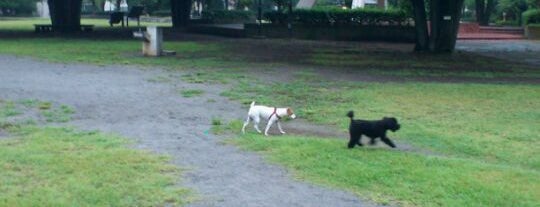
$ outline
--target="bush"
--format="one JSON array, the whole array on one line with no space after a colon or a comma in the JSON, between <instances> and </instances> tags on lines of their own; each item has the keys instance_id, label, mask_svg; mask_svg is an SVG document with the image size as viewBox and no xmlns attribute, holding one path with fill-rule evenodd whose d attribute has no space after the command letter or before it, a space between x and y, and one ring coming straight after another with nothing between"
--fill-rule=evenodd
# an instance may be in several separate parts
<instances>
[{"instance_id":1,"label":"bush","mask_svg":"<svg viewBox=\"0 0 540 207\"><path fill-rule=\"evenodd\" d=\"M519 22L514 20L507 21L499 20L495 22L495 25L500 26L519 26Z\"/></svg>"},{"instance_id":2,"label":"bush","mask_svg":"<svg viewBox=\"0 0 540 207\"><path fill-rule=\"evenodd\" d=\"M250 11L245 11L229 10L231 11L223 10L214 10L212 11L203 11L202 13L202 17L203 19L213 23L229 23L246 22L253 21L255 17L254 18L254 13Z\"/></svg>"},{"instance_id":3,"label":"bush","mask_svg":"<svg viewBox=\"0 0 540 207\"><path fill-rule=\"evenodd\" d=\"M263 18L273 23L274 24L285 24L287 21L288 15L285 13L278 11L272 11L270 12L266 12L263 14Z\"/></svg>"},{"instance_id":4,"label":"bush","mask_svg":"<svg viewBox=\"0 0 540 207\"><path fill-rule=\"evenodd\" d=\"M392 10L370 9L360 9L346 10L338 8L323 9L302 9L294 10L293 15L293 22L308 25L370 25L401 24L406 23L410 16L401 10ZM282 23L284 17L286 21L287 14L281 14L274 12L265 13L265 18L274 23Z\"/></svg>"},{"instance_id":5,"label":"bush","mask_svg":"<svg viewBox=\"0 0 540 207\"><path fill-rule=\"evenodd\" d=\"M524 25L533 24L535 24L540 23L540 9L533 9L527 11L522 14L523 16L523 21Z\"/></svg>"},{"instance_id":6,"label":"bush","mask_svg":"<svg viewBox=\"0 0 540 207\"><path fill-rule=\"evenodd\" d=\"M163 17L167 17L171 16L171 10L169 9L167 10L159 10L155 11L150 15L154 16Z\"/></svg>"}]
</instances>

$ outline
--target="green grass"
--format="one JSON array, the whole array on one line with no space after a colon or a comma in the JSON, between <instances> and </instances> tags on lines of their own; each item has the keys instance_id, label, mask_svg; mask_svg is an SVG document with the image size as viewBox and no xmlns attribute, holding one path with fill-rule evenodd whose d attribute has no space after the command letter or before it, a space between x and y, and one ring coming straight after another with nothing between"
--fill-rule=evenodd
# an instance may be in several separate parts
<instances>
[{"instance_id":1,"label":"green grass","mask_svg":"<svg viewBox=\"0 0 540 207\"><path fill-rule=\"evenodd\" d=\"M66 122L70 121L71 119L72 114L75 112L73 108L65 105L61 105L58 107L54 108L50 110L42 110L41 112L47 122L55 122L59 123Z\"/></svg>"},{"instance_id":2,"label":"green grass","mask_svg":"<svg viewBox=\"0 0 540 207\"><path fill-rule=\"evenodd\" d=\"M13 31L34 31L34 24L51 24L50 19L40 18L9 18L3 17L5 18L0 18L0 30ZM83 18L81 20L81 24L86 24L93 25L97 28L110 28L110 26L107 19L97 19ZM172 23L161 23L141 22L141 27L152 26L150 25L163 26L172 26Z\"/></svg>"},{"instance_id":3,"label":"green grass","mask_svg":"<svg viewBox=\"0 0 540 207\"><path fill-rule=\"evenodd\" d=\"M211 43L177 42L166 43L165 48L169 50L174 50L184 56L179 58L173 57L151 58L143 57L140 53L140 41L132 40L106 40L108 41L76 39L48 38L38 39L30 39L0 40L0 54L9 54L21 56L29 56L54 62L65 63L76 62L100 65L121 64L132 65L172 67L178 69L198 67L205 68L224 64L212 55L212 51L218 51L219 47ZM199 57L191 58L192 55L203 50L209 55Z\"/></svg>"},{"instance_id":4,"label":"green grass","mask_svg":"<svg viewBox=\"0 0 540 207\"><path fill-rule=\"evenodd\" d=\"M195 89L186 89L188 90L183 90L180 92L183 97L189 98L203 95L204 93L204 91L203 90Z\"/></svg>"},{"instance_id":5,"label":"green grass","mask_svg":"<svg viewBox=\"0 0 540 207\"><path fill-rule=\"evenodd\" d=\"M0 140L0 184L0 206L155 206L167 204L180 205L185 202L186 190L175 186L175 179L178 175L179 171L168 163L168 158L154 155L144 151L128 149L126 140L118 137L94 132L80 132L72 129L22 127L13 132L17 134L16 138Z\"/></svg>"},{"instance_id":6,"label":"green grass","mask_svg":"<svg viewBox=\"0 0 540 207\"><path fill-rule=\"evenodd\" d=\"M16 116L22 113L16 108L16 104L14 102L10 101L5 101L1 99L0 100L0 119L8 117Z\"/></svg>"},{"instance_id":7,"label":"green grass","mask_svg":"<svg viewBox=\"0 0 540 207\"><path fill-rule=\"evenodd\" d=\"M409 143L418 149L418 153L404 152L384 148L380 149L367 148L351 150L346 149L346 136L341 140L329 140L313 137L291 136L265 138L253 135L247 135L233 142L247 149L263 152L270 159L293 170L298 177L318 183L347 189L380 203L397 203L408 206L537 206L540 202L540 158L538 154L540 150L540 87L535 85L511 84L433 83L419 83L415 82L397 83L332 82L308 73L296 74L295 82L266 84L243 81L223 95L247 104L252 100L257 100L260 104L280 106L292 106L299 117L317 123L332 125L346 132L349 121L345 114L349 110L355 110L357 119L379 119L385 116L396 116L402 125L401 130L388 136L400 142ZM241 126L213 130L222 134L224 130L237 131Z\"/></svg>"},{"instance_id":8,"label":"green grass","mask_svg":"<svg viewBox=\"0 0 540 207\"><path fill-rule=\"evenodd\" d=\"M169 157L155 155L146 151L130 149L128 140L114 135L100 133L96 131L80 131L68 128L37 127L34 121L30 120L13 123L7 120L5 114L12 114L16 116L32 110L42 110L51 111L51 117L63 117L54 113L74 113L72 108L62 105L58 107L49 103L33 99L14 101L0 100L0 132L9 132L9 138L1 137L0 142L0 206L166 206L180 206L187 202L188 191L176 185L180 170L169 163ZM43 110L38 108L45 105L49 106ZM17 114L11 113L15 109L19 110Z\"/></svg>"},{"instance_id":9,"label":"green grass","mask_svg":"<svg viewBox=\"0 0 540 207\"><path fill-rule=\"evenodd\" d=\"M299 117L318 123L333 125L343 130L347 128L348 120L345 114L348 110L355 110L357 118L368 119L379 119L385 116L396 116L404 127L394 136L417 146L453 155L476 158L490 162L510 164L540 170L540 156L533 156L540 151L540 109L540 87L529 85L460 84L417 83L338 83L323 81L319 79L307 80L299 78L295 82L266 85L251 84L243 82L224 95L245 103L255 99L261 104L281 106L292 106ZM270 98L264 94L273 94Z\"/></svg>"},{"instance_id":10,"label":"green grass","mask_svg":"<svg viewBox=\"0 0 540 207\"><path fill-rule=\"evenodd\" d=\"M343 140L327 139L293 136L284 136L267 138L259 135L249 134L237 139L231 139L230 141L244 148L262 153L272 161L283 165L292 170L295 177L308 180L323 185L328 185L349 190L357 194L361 197L368 198L383 204L397 204L403 206L537 206L540 202L540 175L539 171L487 163L476 160L434 156L398 151L382 148L364 148L351 150L347 150Z\"/></svg>"},{"instance_id":11,"label":"green grass","mask_svg":"<svg viewBox=\"0 0 540 207\"><path fill-rule=\"evenodd\" d=\"M331 81L310 72L296 72L317 66L339 70L346 68L384 76L410 77L511 78L539 78L540 71L532 67L466 53L447 56L437 56L357 49L313 48L309 44L302 48L292 42L267 41L267 48L272 54L257 54L253 48L244 51L235 48L235 44L243 46L252 42L239 40L233 44L201 41L165 42L165 49L178 51L178 55L173 57L146 58L139 55L140 45L139 41L95 40L57 38L17 39L0 40L0 54L11 54L64 63L78 62L101 65L116 64L142 65L151 68L158 66L176 70L195 69L180 78L185 82L200 84L228 84L233 85L222 94L247 105L256 99L259 104L293 107L298 116L313 122L330 125L345 131L348 122L345 112L354 109L358 118L378 119L384 116L397 116L403 128L389 136L400 142L411 144L420 151L429 151L438 156L385 149L345 149L346 140L326 140L310 137L288 136L268 139L250 134L233 142L248 149L263 152L272 160L293 169L297 176L322 184L347 189L382 203L397 203L405 205L436 206L538 206L540 196L538 175L540 168L540 147L540 87L536 85L516 84L433 83L404 82L400 83L367 83L347 81L339 82ZM290 67L290 81L269 82L255 79L260 71L272 73L272 66L280 64ZM212 132L219 134L240 130L241 122L226 124L217 119L213 123ZM159 77L148 81L161 82L166 80ZM259 71L253 75L252 68ZM347 175L357 176L354 180Z\"/></svg>"}]
</instances>

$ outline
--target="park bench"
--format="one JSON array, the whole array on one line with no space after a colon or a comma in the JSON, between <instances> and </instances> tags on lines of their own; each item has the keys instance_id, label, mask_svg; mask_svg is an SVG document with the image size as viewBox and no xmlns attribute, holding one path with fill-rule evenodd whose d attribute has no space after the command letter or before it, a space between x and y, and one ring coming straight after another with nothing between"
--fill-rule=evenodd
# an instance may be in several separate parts
<instances>
[{"instance_id":1,"label":"park bench","mask_svg":"<svg viewBox=\"0 0 540 207\"><path fill-rule=\"evenodd\" d=\"M144 7L140 6L133 6L130 11L127 15L127 19L126 17L127 23L126 21L128 28L129 26L129 20L130 18L137 19L137 26L140 26L140 16L141 16L144 9Z\"/></svg>"},{"instance_id":2,"label":"park bench","mask_svg":"<svg viewBox=\"0 0 540 207\"><path fill-rule=\"evenodd\" d=\"M111 27L115 24L121 23L122 27L124 27L124 18L126 21L126 23L129 28L129 20L130 18L135 19L137 19L138 26L140 26L140 16L141 16L144 9L144 7L142 6L133 6L127 14L123 12L112 12L110 15L109 23Z\"/></svg>"},{"instance_id":3,"label":"park bench","mask_svg":"<svg viewBox=\"0 0 540 207\"><path fill-rule=\"evenodd\" d=\"M54 30L53 26L50 24L34 24L36 34L37 33L42 33L49 32L53 32ZM88 32L93 31L94 25L80 25L80 31ZM56 26L56 28L60 28L63 26Z\"/></svg>"}]
</instances>

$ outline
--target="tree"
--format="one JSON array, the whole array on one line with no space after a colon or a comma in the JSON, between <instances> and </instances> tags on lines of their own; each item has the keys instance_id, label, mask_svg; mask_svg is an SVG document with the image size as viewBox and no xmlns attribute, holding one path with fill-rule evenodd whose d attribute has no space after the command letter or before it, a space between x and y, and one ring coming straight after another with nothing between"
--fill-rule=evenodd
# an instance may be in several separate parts
<instances>
[{"instance_id":1,"label":"tree","mask_svg":"<svg viewBox=\"0 0 540 207\"><path fill-rule=\"evenodd\" d=\"M477 21L480 25L487 26L489 23L490 18L492 13L494 12L496 4L496 0L475 0L475 4L476 16Z\"/></svg>"},{"instance_id":2,"label":"tree","mask_svg":"<svg viewBox=\"0 0 540 207\"><path fill-rule=\"evenodd\" d=\"M497 6L500 12L504 12L513 19L518 21L518 25L519 23L521 26L522 18L521 14L529 8L529 3L531 3L535 1L519 0L500 0L499 4Z\"/></svg>"},{"instance_id":3,"label":"tree","mask_svg":"<svg viewBox=\"0 0 540 207\"><path fill-rule=\"evenodd\" d=\"M462 10L464 0L432 0L428 1L420 0L411 0L413 11L417 36L415 50L418 51L443 52L451 52L454 50L459 26L459 21L461 17L461 8ZM426 2L428 2L430 26L431 31L429 31L427 22L428 18L428 13L426 10Z\"/></svg>"},{"instance_id":4,"label":"tree","mask_svg":"<svg viewBox=\"0 0 540 207\"><path fill-rule=\"evenodd\" d=\"M48 0L49 7L53 29L58 32L68 32L79 31L80 29L81 10L82 0Z\"/></svg>"},{"instance_id":5,"label":"tree","mask_svg":"<svg viewBox=\"0 0 540 207\"><path fill-rule=\"evenodd\" d=\"M190 0L170 0L171 2L171 10L173 26L174 27L176 28L186 26L189 24L190 16L192 1Z\"/></svg>"}]
</instances>

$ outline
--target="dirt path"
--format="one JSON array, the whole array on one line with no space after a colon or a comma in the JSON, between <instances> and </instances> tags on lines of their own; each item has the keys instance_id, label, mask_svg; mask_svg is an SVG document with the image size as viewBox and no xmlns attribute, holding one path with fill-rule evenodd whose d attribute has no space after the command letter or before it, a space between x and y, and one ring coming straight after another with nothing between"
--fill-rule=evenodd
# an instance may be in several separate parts
<instances>
[{"instance_id":1,"label":"dirt path","mask_svg":"<svg viewBox=\"0 0 540 207\"><path fill-rule=\"evenodd\" d=\"M193 85L177 81L166 83L147 81L158 76L172 75L168 72L157 69L146 70L121 66L109 66L103 67L83 65L69 65L46 63L24 58L0 56L0 98L13 100L24 99L39 99L73 106L77 112L71 123L79 128L117 133L137 140L137 147L170 155L174 164L187 169L181 184L191 188L198 194L199 200L189 205L197 206L372 206L349 193L295 181L285 169L264 162L261 157L253 153L242 151L233 146L221 144L222 139L209 133L211 119L215 117L230 119L243 119L245 111L237 104L229 101L219 95L221 91L220 86ZM203 97L184 98L178 94L181 88L200 88L206 92Z\"/></svg>"}]
</instances>

